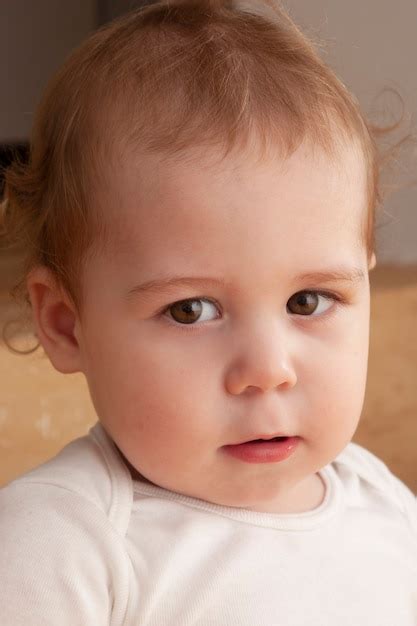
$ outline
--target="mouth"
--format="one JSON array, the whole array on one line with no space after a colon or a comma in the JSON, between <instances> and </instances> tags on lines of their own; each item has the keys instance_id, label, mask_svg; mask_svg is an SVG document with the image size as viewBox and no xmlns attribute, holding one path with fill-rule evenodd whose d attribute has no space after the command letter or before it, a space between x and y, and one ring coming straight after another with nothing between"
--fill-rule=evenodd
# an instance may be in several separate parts
<instances>
[{"instance_id":1,"label":"mouth","mask_svg":"<svg viewBox=\"0 0 417 626\"><path fill-rule=\"evenodd\" d=\"M224 449L227 454L241 461L249 463L274 463L284 461L295 453L300 443L300 437L296 436L290 436L280 435L274 437L255 439L225 446Z\"/></svg>"},{"instance_id":2,"label":"mouth","mask_svg":"<svg viewBox=\"0 0 417 626\"><path fill-rule=\"evenodd\" d=\"M279 436L281 437L276 437L269 439L256 439L245 442L242 443L265 443L280 442L285 441L289 438L285 436Z\"/></svg>"},{"instance_id":3,"label":"mouth","mask_svg":"<svg viewBox=\"0 0 417 626\"><path fill-rule=\"evenodd\" d=\"M231 445L239 445L249 443L269 443L281 441L285 441L293 436L278 435L280 436L265 436L258 438L255 439L242 441Z\"/></svg>"}]
</instances>

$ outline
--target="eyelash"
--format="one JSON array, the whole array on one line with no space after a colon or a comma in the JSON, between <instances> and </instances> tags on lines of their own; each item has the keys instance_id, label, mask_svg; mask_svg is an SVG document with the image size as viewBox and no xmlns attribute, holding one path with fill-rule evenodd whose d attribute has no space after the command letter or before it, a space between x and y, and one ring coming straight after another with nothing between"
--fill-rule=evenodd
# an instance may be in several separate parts
<instances>
[{"instance_id":1,"label":"eyelash","mask_svg":"<svg viewBox=\"0 0 417 626\"><path fill-rule=\"evenodd\" d=\"M217 301L203 296L196 296L183 299L172 302L161 311L159 312L158 316L167 319L168 323L175 327L179 327L186 332L195 332L202 327L204 327L208 322L189 324L182 324L167 316L166 314L172 306L181 302L198 301L208 302L216 306L221 312L221 307ZM347 299L335 293L317 290L301 290L293 295L304 294L312 294L324 297L328 300L333 300L336 305L342 306L347 304ZM326 312L317 316L311 315L302 315L292 314L295 316L302 318L312 318L318 323L326 321L327 315L327 310ZM333 308L328 310L333 311Z\"/></svg>"}]
</instances>

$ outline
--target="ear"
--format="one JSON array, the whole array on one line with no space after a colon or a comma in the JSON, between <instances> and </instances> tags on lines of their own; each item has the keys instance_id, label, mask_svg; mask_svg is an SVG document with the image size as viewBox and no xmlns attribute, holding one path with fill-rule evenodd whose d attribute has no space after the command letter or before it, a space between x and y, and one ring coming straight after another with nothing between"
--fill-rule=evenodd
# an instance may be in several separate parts
<instances>
[{"instance_id":1,"label":"ear","mask_svg":"<svg viewBox=\"0 0 417 626\"><path fill-rule=\"evenodd\" d=\"M375 253L373 253L371 259L368 269L370 271L375 268L376 264L376 258Z\"/></svg>"},{"instance_id":2,"label":"ear","mask_svg":"<svg viewBox=\"0 0 417 626\"><path fill-rule=\"evenodd\" d=\"M81 357L80 348L75 333L78 317L74 307L69 299L57 282L51 271L43 266L37 266L29 273L26 283L28 291L38 338L54 367L62 373L73 373L81 370Z\"/></svg>"}]
</instances>

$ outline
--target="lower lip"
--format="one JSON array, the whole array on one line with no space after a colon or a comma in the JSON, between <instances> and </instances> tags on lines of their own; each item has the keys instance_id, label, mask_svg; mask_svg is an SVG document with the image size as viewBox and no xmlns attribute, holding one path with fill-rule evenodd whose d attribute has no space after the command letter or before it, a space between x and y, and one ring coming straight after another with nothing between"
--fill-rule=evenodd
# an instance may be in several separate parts
<instances>
[{"instance_id":1,"label":"lower lip","mask_svg":"<svg viewBox=\"0 0 417 626\"><path fill-rule=\"evenodd\" d=\"M283 461L291 456L294 452L299 442L299 437L289 437L283 441L259 442L251 442L235 445L230 445L224 446L225 451L232 456L240 460L250 463L267 463Z\"/></svg>"}]
</instances>

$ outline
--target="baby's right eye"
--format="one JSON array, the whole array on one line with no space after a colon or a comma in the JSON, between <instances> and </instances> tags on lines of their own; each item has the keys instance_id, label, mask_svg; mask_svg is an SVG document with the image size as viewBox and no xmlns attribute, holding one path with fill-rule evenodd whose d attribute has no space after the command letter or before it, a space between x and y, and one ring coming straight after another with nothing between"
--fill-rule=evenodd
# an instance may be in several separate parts
<instances>
[{"instance_id":1,"label":"baby's right eye","mask_svg":"<svg viewBox=\"0 0 417 626\"><path fill-rule=\"evenodd\" d=\"M163 312L164 315L168 312L173 320L182 325L195 325L195 321L206 321L210 319L210 315L206 313L204 317L203 312L204 304L211 305L216 311L216 316L211 319L215 319L219 317L217 308L214 302L201 298L194 298L190 299L182 300L169 305Z\"/></svg>"}]
</instances>

